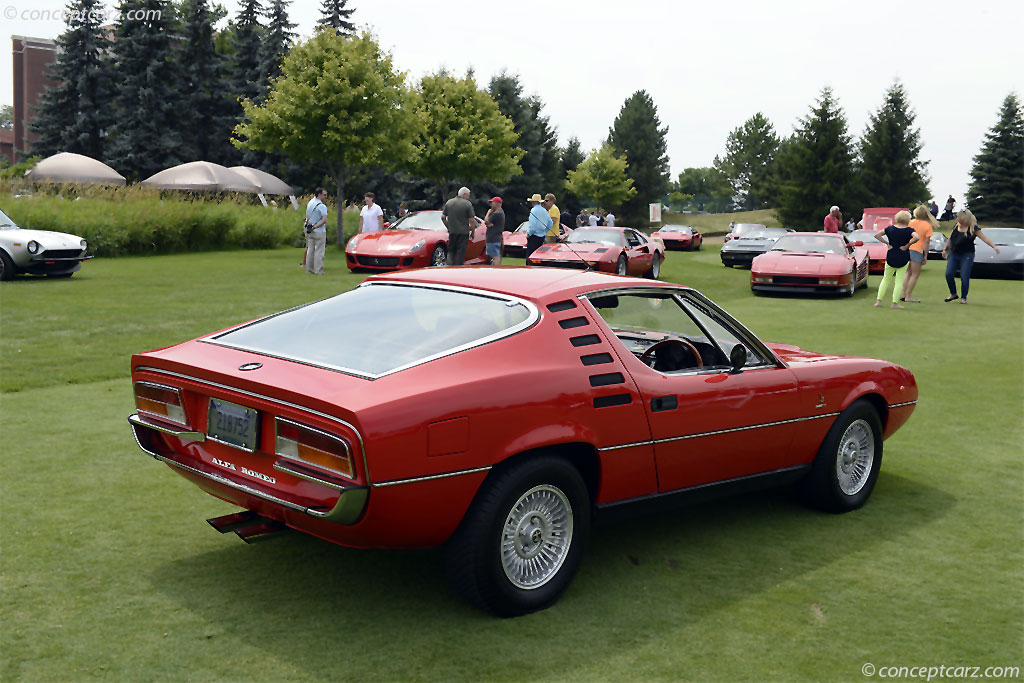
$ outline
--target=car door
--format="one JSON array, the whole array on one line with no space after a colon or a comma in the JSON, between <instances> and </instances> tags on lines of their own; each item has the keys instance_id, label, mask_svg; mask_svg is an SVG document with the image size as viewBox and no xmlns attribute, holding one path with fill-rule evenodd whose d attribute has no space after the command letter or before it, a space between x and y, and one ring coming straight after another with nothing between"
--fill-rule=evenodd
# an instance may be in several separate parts
<instances>
[{"instance_id":1,"label":"car door","mask_svg":"<svg viewBox=\"0 0 1024 683\"><path fill-rule=\"evenodd\" d=\"M790 450L801 409L798 385L794 374L772 355L755 337L701 296L687 289L673 292L652 288L647 290L635 289L591 298L596 312L608 328L606 333L643 399L654 443L659 493L788 468L799 464L802 455ZM687 340L701 355L700 368L693 358L676 368L654 368L639 359L658 341L669 339ZM737 343L744 347L748 358L740 372L731 372L728 354ZM616 305L602 305L614 295Z\"/></svg>"},{"instance_id":2,"label":"car door","mask_svg":"<svg viewBox=\"0 0 1024 683\"><path fill-rule=\"evenodd\" d=\"M465 260L480 259L484 255L486 240L486 225L479 217L475 217L476 227L471 231L469 235Z\"/></svg>"},{"instance_id":3,"label":"car door","mask_svg":"<svg viewBox=\"0 0 1024 683\"><path fill-rule=\"evenodd\" d=\"M626 243L629 275L640 276L646 273L651 269L653 261L653 249L646 236L632 229L625 229L623 233Z\"/></svg>"}]
</instances>

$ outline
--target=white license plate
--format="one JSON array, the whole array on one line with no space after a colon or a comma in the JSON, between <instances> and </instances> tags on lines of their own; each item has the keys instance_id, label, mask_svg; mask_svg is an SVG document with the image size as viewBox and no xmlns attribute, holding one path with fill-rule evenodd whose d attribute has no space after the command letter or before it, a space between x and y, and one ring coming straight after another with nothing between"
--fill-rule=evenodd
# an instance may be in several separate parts
<instances>
[{"instance_id":1,"label":"white license plate","mask_svg":"<svg viewBox=\"0 0 1024 683\"><path fill-rule=\"evenodd\" d=\"M258 411L223 400L211 398L209 402L207 435L210 439L251 452L255 451L258 431L259 417Z\"/></svg>"}]
</instances>

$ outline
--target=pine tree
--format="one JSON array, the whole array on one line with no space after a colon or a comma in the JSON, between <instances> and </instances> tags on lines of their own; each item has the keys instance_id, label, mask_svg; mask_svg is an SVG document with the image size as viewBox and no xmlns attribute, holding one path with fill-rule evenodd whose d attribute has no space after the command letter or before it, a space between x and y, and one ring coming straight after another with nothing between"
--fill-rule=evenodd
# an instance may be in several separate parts
<instances>
[{"instance_id":1,"label":"pine tree","mask_svg":"<svg viewBox=\"0 0 1024 683\"><path fill-rule=\"evenodd\" d=\"M582 150L580 140L575 136L570 138L564 149L561 150L560 161L560 177L563 188L564 199L560 199L560 206L573 214L578 214L582 208L581 200L569 191L567 184L568 172L577 170L580 164L586 159L586 155Z\"/></svg>"},{"instance_id":2,"label":"pine tree","mask_svg":"<svg viewBox=\"0 0 1024 683\"><path fill-rule=\"evenodd\" d=\"M297 24L289 22L288 9L291 0L271 0L265 12L267 23L262 42L262 71L268 83L281 74L281 63L296 35L293 30Z\"/></svg>"},{"instance_id":3,"label":"pine tree","mask_svg":"<svg viewBox=\"0 0 1024 683\"><path fill-rule=\"evenodd\" d=\"M240 155L230 142L231 131L236 122L233 112L235 105L227 93L226 59L216 51L214 39L214 24L225 16L224 10L218 6L212 10L206 0L184 0L181 5L183 39L181 59L184 85L184 93L188 106L182 107L182 113L188 120L187 130L191 133L183 138L182 158L188 160L204 160L231 166Z\"/></svg>"},{"instance_id":4,"label":"pine tree","mask_svg":"<svg viewBox=\"0 0 1024 683\"><path fill-rule=\"evenodd\" d=\"M106 136L112 120L109 102L113 95L111 65L106 53L110 45L101 28L102 6L99 0L74 0L68 7L66 15L67 30L56 40L60 49L51 73L56 85L42 95L32 129L41 137L33 143L33 153L47 156L61 151L78 153L97 159L104 158Z\"/></svg>"},{"instance_id":5,"label":"pine tree","mask_svg":"<svg viewBox=\"0 0 1024 683\"><path fill-rule=\"evenodd\" d=\"M120 17L116 27L113 48L118 86L114 103L117 115L106 157L111 165L129 179L143 179L159 171L186 161L180 154L182 146L182 127L187 124L181 115L181 69L176 48L178 38L174 35L175 17L174 7L169 0L122 0L119 7Z\"/></svg>"},{"instance_id":6,"label":"pine tree","mask_svg":"<svg viewBox=\"0 0 1024 683\"><path fill-rule=\"evenodd\" d=\"M760 111L728 135L724 159L716 157L714 166L727 178L732 190L735 208L741 211L769 208L776 200L776 192L772 182L771 170L779 140L770 121Z\"/></svg>"},{"instance_id":7,"label":"pine tree","mask_svg":"<svg viewBox=\"0 0 1024 683\"><path fill-rule=\"evenodd\" d=\"M263 38L265 27L258 21L263 12L259 0L242 0L239 12L231 27L231 43L232 55L230 67L231 93L238 98L259 102L264 95L267 87L267 77L263 69ZM240 105L237 113L241 115Z\"/></svg>"},{"instance_id":8,"label":"pine tree","mask_svg":"<svg viewBox=\"0 0 1024 683\"><path fill-rule=\"evenodd\" d=\"M647 223L648 203L659 202L669 191L669 164L665 137L669 127L661 127L656 107L647 91L639 90L627 99L623 105L609 132L608 141L617 155L625 157L627 164L627 176L635 182L635 195L623 202L621 216L626 221Z\"/></svg>"},{"instance_id":9,"label":"pine tree","mask_svg":"<svg viewBox=\"0 0 1024 683\"><path fill-rule=\"evenodd\" d=\"M1024 118L1019 99L1012 93L1004 99L1000 109L998 121L986 135L980 151L974 158L970 174L972 178L968 191L968 206L980 221L988 222L995 221L1019 225L1024 224Z\"/></svg>"},{"instance_id":10,"label":"pine tree","mask_svg":"<svg viewBox=\"0 0 1024 683\"><path fill-rule=\"evenodd\" d=\"M333 28L342 35L349 35L354 32L355 26L350 20L351 16L354 12L354 9L346 9L349 0L323 0L321 7L322 18L318 20L318 24L324 26L329 26Z\"/></svg>"},{"instance_id":11,"label":"pine tree","mask_svg":"<svg viewBox=\"0 0 1024 683\"><path fill-rule=\"evenodd\" d=\"M865 206L909 206L923 201L929 197L927 170L928 163L920 160L921 145L920 130L914 127L916 116L909 106L907 95L903 85L897 82L887 90L884 101L878 111L872 114L860 142L860 162L857 170L859 202Z\"/></svg>"},{"instance_id":12,"label":"pine tree","mask_svg":"<svg viewBox=\"0 0 1024 683\"><path fill-rule=\"evenodd\" d=\"M853 162L854 156L845 114L834 98L831 88L826 87L808 116L802 118L789 142L780 146L780 165L785 167L787 176L781 189L780 217L784 226L819 230L830 205L839 205L844 212L852 211L851 187L854 171Z\"/></svg>"}]
</instances>

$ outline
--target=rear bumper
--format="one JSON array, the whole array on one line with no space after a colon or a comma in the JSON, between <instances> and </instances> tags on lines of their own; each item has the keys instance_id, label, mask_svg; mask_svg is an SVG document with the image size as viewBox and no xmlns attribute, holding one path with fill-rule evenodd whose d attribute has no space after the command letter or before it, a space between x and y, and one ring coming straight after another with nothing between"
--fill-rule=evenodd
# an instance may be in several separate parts
<instances>
[{"instance_id":1,"label":"rear bumper","mask_svg":"<svg viewBox=\"0 0 1024 683\"><path fill-rule=\"evenodd\" d=\"M850 284L838 285L781 285L762 283L752 283L751 288L755 291L790 293L829 293L834 294L843 292Z\"/></svg>"}]
</instances>

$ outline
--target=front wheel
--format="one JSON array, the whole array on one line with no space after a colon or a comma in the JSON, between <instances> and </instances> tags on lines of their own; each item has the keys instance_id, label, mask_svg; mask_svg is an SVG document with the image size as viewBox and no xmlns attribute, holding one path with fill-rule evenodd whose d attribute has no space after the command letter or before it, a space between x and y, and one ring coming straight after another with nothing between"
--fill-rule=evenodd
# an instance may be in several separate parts
<instances>
[{"instance_id":1,"label":"front wheel","mask_svg":"<svg viewBox=\"0 0 1024 683\"><path fill-rule=\"evenodd\" d=\"M502 617L518 616L546 608L555 603L568 586L580 563L590 524L590 496L580 474L570 462L558 456L544 456L522 461L492 475L484 484L459 527L445 546L445 560L448 577L456 591L477 607Z\"/></svg>"},{"instance_id":2,"label":"front wheel","mask_svg":"<svg viewBox=\"0 0 1024 683\"><path fill-rule=\"evenodd\" d=\"M16 273L16 269L12 260L5 251L0 250L0 281L7 281L13 279Z\"/></svg>"},{"instance_id":3,"label":"front wheel","mask_svg":"<svg viewBox=\"0 0 1024 683\"><path fill-rule=\"evenodd\" d=\"M661 263L662 259L656 252L653 257L652 265L650 270L645 274L647 278L654 279L658 279L660 275Z\"/></svg>"},{"instance_id":4,"label":"front wheel","mask_svg":"<svg viewBox=\"0 0 1024 683\"><path fill-rule=\"evenodd\" d=\"M617 262L616 269L616 274L624 276L628 274L628 263L627 258L624 254L620 254Z\"/></svg>"},{"instance_id":5,"label":"front wheel","mask_svg":"<svg viewBox=\"0 0 1024 683\"><path fill-rule=\"evenodd\" d=\"M856 509L864 505L871 494L879 474L883 448L881 420L877 411L867 400L857 400L840 414L828 432L812 464L811 472L799 483L799 491L804 501L811 506L828 512L839 513Z\"/></svg>"},{"instance_id":6,"label":"front wheel","mask_svg":"<svg viewBox=\"0 0 1024 683\"><path fill-rule=\"evenodd\" d=\"M430 262L432 266L445 266L447 263L447 250L445 244L438 244L435 248L432 253Z\"/></svg>"}]
</instances>

